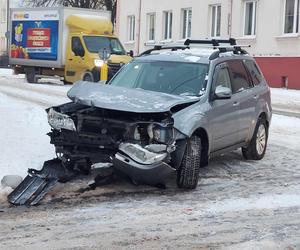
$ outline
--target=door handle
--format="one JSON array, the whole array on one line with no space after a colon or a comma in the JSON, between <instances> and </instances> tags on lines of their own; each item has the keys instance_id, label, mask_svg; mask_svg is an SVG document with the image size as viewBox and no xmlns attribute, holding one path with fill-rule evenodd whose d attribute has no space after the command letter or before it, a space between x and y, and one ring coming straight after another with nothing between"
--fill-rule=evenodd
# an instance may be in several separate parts
<instances>
[{"instance_id":1,"label":"door handle","mask_svg":"<svg viewBox=\"0 0 300 250\"><path fill-rule=\"evenodd\" d=\"M69 61L70 61L74 60L70 58Z\"/></svg>"},{"instance_id":2,"label":"door handle","mask_svg":"<svg viewBox=\"0 0 300 250\"><path fill-rule=\"evenodd\" d=\"M239 102L235 102L234 101L233 106L239 106L241 104Z\"/></svg>"}]
</instances>

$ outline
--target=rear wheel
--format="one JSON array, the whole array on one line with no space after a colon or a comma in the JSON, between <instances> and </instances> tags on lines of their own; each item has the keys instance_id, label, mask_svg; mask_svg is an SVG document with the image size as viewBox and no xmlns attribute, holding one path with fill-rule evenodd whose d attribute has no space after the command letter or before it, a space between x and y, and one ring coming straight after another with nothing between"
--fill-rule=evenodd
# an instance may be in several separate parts
<instances>
[{"instance_id":1,"label":"rear wheel","mask_svg":"<svg viewBox=\"0 0 300 250\"><path fill-rule=\"evenodd\" d=\"M25 70L26 78L27 82L30 83L37 83L38 81L37 77L36 76L35 68L28 68Z\"/></svg>"},{"instance_id":2,"label":"rear wheel","mask_svg":"<svg viewBox=\"0 0 300 250\"><path fill-rule=\"evenodd\" d=\"M245 159L252 160L260 160L264 157L266 150L267 146L268 134L268 128L266 122L266 120L262 118L259 118L252 138L249 145L247 147L243 147L242 149L242 153Z\"/></svg>"},{"instance_id":3,"label":"rear wheel","mask_svg":"<svg viewBox=\"0 0 300 250\"><path fill-rule=\"evenodd\" d=\"M181 188L192 189L196 188L196 187L198 183L200 167L201 157L201 140L199 136L193 135L189 140L187 144L184 156L180 166L177 172L177 185Z\"/></svg>"}]
</instances>

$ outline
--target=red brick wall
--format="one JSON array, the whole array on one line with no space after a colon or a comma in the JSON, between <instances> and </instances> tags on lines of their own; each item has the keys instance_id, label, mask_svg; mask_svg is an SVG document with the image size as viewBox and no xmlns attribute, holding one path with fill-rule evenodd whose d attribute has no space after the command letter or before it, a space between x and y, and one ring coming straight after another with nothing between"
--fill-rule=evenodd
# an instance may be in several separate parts
<instances>
[{"instance_id":1,"label":"red brick wall","mask_svg":"<svg viewBox=\"0 0 300 250\"><path fill-rule=\"evenodd\" d=\"M265 77L268 82L270 87L285 87L285 83L287 83L289 89L300 89L300 57L255 57L255 58Z\"/></svg>"}]
</instances>

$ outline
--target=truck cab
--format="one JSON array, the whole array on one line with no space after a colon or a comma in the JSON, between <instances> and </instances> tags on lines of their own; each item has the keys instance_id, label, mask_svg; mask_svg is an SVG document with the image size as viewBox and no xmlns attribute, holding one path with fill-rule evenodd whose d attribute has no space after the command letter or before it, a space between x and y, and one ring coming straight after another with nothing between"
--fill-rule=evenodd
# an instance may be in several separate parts
<instances>
[{"instance_id":1,"label":"truck cab","mask_svg":"<svg viewBox=\"0 0 300 250\"><path fill-rule=\"evenodd\" d=\"M82 80L96 82L102 80L103 81L109 80L121 67L132 59L127 53L117 37L113 35L113 27L110 21L101 17L93 16L92 17L76 15L72 15L67 18L66 23L69 29L69 34L66 49L65 74L64 78L66 82L74 82L78 80ZM107 51L108 58L102 58L101 51Z\"/></svg>"}]
</instances>

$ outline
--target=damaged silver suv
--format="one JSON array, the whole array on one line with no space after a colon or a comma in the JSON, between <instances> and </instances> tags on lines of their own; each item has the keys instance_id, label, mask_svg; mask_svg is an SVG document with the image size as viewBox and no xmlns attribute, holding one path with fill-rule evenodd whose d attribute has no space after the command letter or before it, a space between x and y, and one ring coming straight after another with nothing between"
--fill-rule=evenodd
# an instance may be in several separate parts
<instances>
[{"instance_id":1,"label":"damaged silver suv","mask_svg":"<svg viewBox=\"0 0 300 250\"><path fill-rule=\"evenodd\" d=\"M197 186L200 168L207 165L210 158L242 147L243 156L247 159L260 160L265 154L271 117L270 90L254 59L244 50L236 44L234 39L227 40L187 40L184 45L166 47L158 46L145 52L123 67L108 84L85 82L78 82L67 93L72 102L48 109L48 117L52 130L49 135L55 147L58 158L51 162L45 162L45 169L51 169L53 165L60 164L71 171L89 172L91 165L100 162L111 162L114 168L130 177L134 182L153 185L163 183L167 176L176 171L178 187L192 189ZM11 195L11 203L19 203L17 195ZM54 175L58 181L65 172L58 177ZM34 174L42 178L43 174Z\"/></svg>"}]
</instances>

